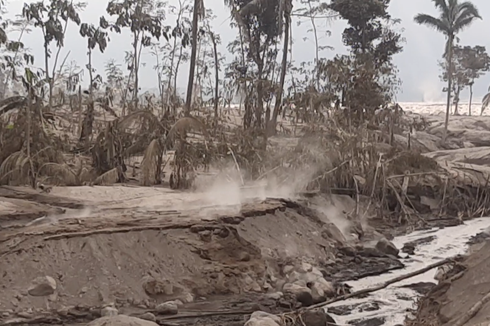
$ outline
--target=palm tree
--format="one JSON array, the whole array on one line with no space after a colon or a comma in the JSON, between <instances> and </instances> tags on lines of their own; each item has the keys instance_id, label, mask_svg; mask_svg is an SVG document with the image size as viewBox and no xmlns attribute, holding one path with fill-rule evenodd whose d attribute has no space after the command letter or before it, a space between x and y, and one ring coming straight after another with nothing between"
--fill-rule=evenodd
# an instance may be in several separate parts
<instances>
[{"instance_id":1,"label":"palm tree","mask_svg":"<svg viewBox=\"0 0 490 326\"><path fill-rule=\"evenodd\" d=\"M463 2L459 2L459 0L432 0L435 6L439 11L439 17L435 17L425 14L417 14L414 19L416 23L430 27L440 32L446 36L447 41L444 54L447 64L448 74L447 97L447 104L445 126L443 136L443 143L446 139L449 119L452 84L452 61L454 40L459 32L470 25L474 20L481 17L479 14L478 10L472 3L467 1Z\"/></svg>"}]
</instances>

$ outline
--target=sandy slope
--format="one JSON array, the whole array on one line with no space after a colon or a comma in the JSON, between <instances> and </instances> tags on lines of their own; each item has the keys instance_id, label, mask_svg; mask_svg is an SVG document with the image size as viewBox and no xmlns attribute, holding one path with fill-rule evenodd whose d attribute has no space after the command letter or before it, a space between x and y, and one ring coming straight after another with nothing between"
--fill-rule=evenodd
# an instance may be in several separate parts
<instances>
[{"instance_id":1,"label":"sandy slope","mask_svg":"<svg viewBox=\"0 0 490 326\"><path fill-rule=\"evenodd\" d=\"M188 303L184 309L191 309L200 302L208 302L208 310L227 309L241 307L247 311L263 299L245 299L250 295L281 290L286 278L281 267L286 264L302 266L303 262L318 266L331 282L358 277L364 273L376 273L401 266L396 260L359 253L355 261L347 255L337 255L338 250L347 243L345 237L327 215L287 200L262 198L256 190L253 197L249 193L230 189L204 193L185 193L155 188L120 187L95 187L55 188L51 194L45 195L26 189L0 187L0 202L10 210L0 211L4 221L13 215L18 217L15 223L4 224L0 237L0 252L3 276L0 281L3 293L0 299L0 323L19 317L32 321L41 316L56 316L68 324L96 318L101 306L113 304L123 313L128 314L154 310L157 304L168 300L179 299ZM55 280L57 287L54 293L45 297L34 297L27 292L32 281L39 276L50 276ZM329 216L340 218L343 210L349 211L355 205L351 198L334 197L324 202ZM47 216L37 220L22 209L24 203L39 207ZM66 214L53 214L49 208L65 206ZM276 301L268 299L269 309L278 309ZM220 295L227 295L227 302L216 301ZM66 310L74 312L67 317ZM340 229L348 227L344 222ZM22 197L15 201L11 197Z\"/></svg>"}]
</instances>

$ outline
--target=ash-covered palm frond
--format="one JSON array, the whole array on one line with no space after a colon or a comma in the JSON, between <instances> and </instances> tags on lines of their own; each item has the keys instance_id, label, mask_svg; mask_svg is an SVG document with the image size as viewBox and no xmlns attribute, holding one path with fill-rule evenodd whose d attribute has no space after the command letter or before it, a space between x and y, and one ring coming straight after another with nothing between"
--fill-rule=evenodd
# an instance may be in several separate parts
<instances>
[{"instance_id":1,"label":"ash-covered palm frond","mask_svg":"<svg viewBox=\"0 0 490 326\"><path fill-rule=\"evenodd\" d=\"M162 161L163 149L158 139L154 139L150 144L146 150L141 164L141 170L140 185L145 186L150 186L156 184L160 181L159 178L160 166Z\"/></svg>"},{"instance_id":2,"label":"ash-covered palm frond","mask_svg":"<svg viewBox=\"0 0 490 326\"><path fill-rule=\"evenodd\" d=\"M11 182L16 182L15 186L16 185L20 185L29 184L28 180L29 160L26 154L22 151L19 151L12 154L5 159L0 166L0 185L11 184Z\"/></svg>"},{"instance_id":3,"label":"ash-covered palm frond","mask_svg":"<svg viewBox=\"0 0 490 326\"><path fill-rule=\"evenodd\" d=\"M209 135L205 126L201 121L194 117L185 117L180 119L173 125L168 134L167 139L167 144L176 140L177 139L185 139L188 132L193 131L198 131L202 133L206 138L209 138Z\"/></svg>"},{"instance_id":4,"label":"ash-covered palm frond","mask_svg":"<svg viewBox=\"0 0 490 326\"><path fill-rule=\"evenodd\" d=\"M444 34L448 37L454 37L459 32L470 25L475 19L481 19L479 12L475 5L469 1L461 2L457 0L432 0L439 11L439 17L435 17L427 14L417 14L414 19L416 23L430 27Z\"/></svg>"},{"instance_id":5,"label":"ash-covered palm frond","mask_svg":"<svg viewBox=\"0 0 490 326\"><path fill-rule=\"evenodd\" d=\"M449 34L450 32L450 27L444 21L440 19L427 14L418 14L414 19L416 23L421 25L425 25L429 27L445 34Z\"/></svg>"},{"instance_id":6,"label":"ash-covered palm frond","mask_svg":"<svg viewBox=\"0 0 490 326\"><path fill-rule=\"evenodd\" d=\"M23 96L13 96L0 101L0 116L10 111L21 108L27 105L27 98Z\"/></svg>"},{"instance_id":7,"label":"ash-covered palm frond","mask_svg":"<svg viewBox=\"0 0 490 326\"><path fill-rule=\"evenodd\" d=\"M73 186L80 186L81 182L80 178L81 170L74 170L70 168L67 164L51 163L47 163L39 167L38 174L48 176L49 183L54 183L58 185Z\"/></svg>"}]
</instances>

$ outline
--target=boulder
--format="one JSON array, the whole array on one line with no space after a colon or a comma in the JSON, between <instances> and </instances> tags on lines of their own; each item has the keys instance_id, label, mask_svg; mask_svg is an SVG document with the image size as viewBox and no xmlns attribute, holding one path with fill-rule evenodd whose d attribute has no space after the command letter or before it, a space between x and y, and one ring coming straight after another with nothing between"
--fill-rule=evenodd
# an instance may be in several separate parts
<instances>
[{"instance_id":1,"label":"boulder","mask_svg":"<svg viewBox=\"0 0 490 326\"><path fill-rule=\"evenodd\" d=\"M281 318L275 315L270 314L262 311L257 311L252 314L250 318L245 324L245 326L281 326Z\"/></svg>"},{"instance_id":2,"label":"boulder","mask_svg":"<svg viewBox=\"0 0 490 326\"><path fill-rule=\"evenodd\" d=\"M153 313L149 312L147 312L143 314L138 317L144 320L155 322L156 321L156 317Z\"/></svg>"},{"instance_id":3,"label":"boulder","mask_svg":"<svg viewBox=\"0 0 490 326\"><path fill-rule=\"evenodd\" d=\"M396 246L385 238L381 238L376 244L375 248L381 252L385 254L397 257L399 253L399 249L396 248Z\"/></svg>"},{"instance_id":4,"label":"boulder","mask_svg":"<svg viewBox=\"0 0 490 326\"><path fill-rule=\"evenodd\" d=\"M307 311L303 313L301 317L302 317L303 325L306 326L332 326L337 325L335 321L331 316L326 313L325 313L323 309L316 309L318 310Z\"/></svg>"},{"instance_id":5,"label":"boulder","mask_svg":"<svg viewBox=\"0 0 490 326\"><path fill-rule=\"evenodd\" d=\"M326 301L326 297L324 291L313 285L311 289L311 292L314 305Z\"/></svg>"},{"instance_id":6,"label":"boulder","mask_svg":"<svg viewBox=\"0 0 490 326\"><path fill-rule=\"evenodd\" d=\"M282 325L275 322L271 319L269 318L259 319L253 318L246 322L244 326L280 326Z\"/></svg>"},{"instance_id":7,"label":"boulder","mask_svg":"<svg viewBox=\"0 0 490 326\"><path fill-rule=\"evenodd\" d=\"M286 283L283 287L283 293L288 293L296 295L303 293L310 293L311 295L311 291L308 287L296 284L297 283Z\"/></svg>"},{"instance_id":8,"label":"boulder","mask_svg":"<svg viewBox=\"0 0 490 326\"><path fill-rule=\"evenodd\" d=\"M122 315L116 316L109 316L100 318L91 322L86 326L159 326L155 322L144 320L139 318Z\"/></svg>"},{"instance_id":9,"label":"boulder","mask_svg":"<svg viewBox=\"0 0 490 326\"><path fill-rule=\"evenodd\" d=\"M312 284L312 289L314 288L325 296L327 297L331 297L335 296L336 292L333 283L332 283L328 281L323 278L320 278Z\"/></svg>"},{"instance_id":10,"label":"boulder","mask_svg":"<svg viewBox=\"0 0 490 326\"><path fill-rule=\"evenodd\" d=\"M250 318L250 319L255 318L259 319L262 318L269 318L273 320L275 322L279 324L281 323L281 319L279 316L271 314L266 312L260 311L256 311L254 312L253 312Z\"/></svg>"},{"instance_id":11,"label":"boulder","mask_svg":"<svg viewBox=\"0 0 490 326\"><path fill-rule=\"evenodd\" d=\"M101 315L102 317L113 316L117 316L118 314L118 310L116 308L112 307L106 307L102 309L101 310Z\"/></svg>"},{"instance_id":12,"label":"boulder","mask_svg":"<svg viewBox=\"0 0 490 326\"><path fill-rule=\"evenodd\" d=\"M178 312L178 305L177 303L173 301L169 301L169 302L162 303L157 305L156 307L156 311L160 314L177 314Z\"/></svg>"},{"instance_id":13,"label":"boulder","mask_svg":"<svg viewBox=\"0 0 490 326\"><path fill-rule=\"evenodd\" d=\"M48 296L53 294L56 290L57 286L56 282L53 277L47 276L41 276L43 277L38 277L32 281L32 282L28 290L28 294L32 296Z\"/></svg>"},{"instance_id":14,"label":"boulder","mask_svg":"<svg viewBox=\"0 0 490 326\"><path fill-rule=\"evenodd\" d=\"M286 283L283 288L283 293L288 293L294 295L297 301L301 303L304 306L309 306L313 304L313 299L311 291L308 287L296 284L297 283Z\"/></svg>"}]
</instances>

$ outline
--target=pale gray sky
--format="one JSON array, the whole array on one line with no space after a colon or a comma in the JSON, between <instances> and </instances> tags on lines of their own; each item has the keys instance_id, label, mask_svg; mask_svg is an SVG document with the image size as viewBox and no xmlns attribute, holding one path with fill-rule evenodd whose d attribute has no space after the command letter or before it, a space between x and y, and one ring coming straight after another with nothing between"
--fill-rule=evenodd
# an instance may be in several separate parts
<instances>
[{"instance_id":1,"label":"pale gray sky","mask_svg":"<svg viewBox=\"0 0 490 326\"><path fill-rule=\"evenodd\" d=\"M416 25L413 21L413 17L420 12L437 15L431 0L392 0L390 11L393 17L402 19L401 26L404 30L402 34L406 39L403 52L395 57L395 61L399 69L399 75L403 81L402 90L398 96L398 100L403 102L412 101L416 102L427 101L443 101L442 85L439 79L439 70L437 62L441 57L445 41L443 36L427 27ZM479 9L484 20L475 22L470 28L459 35L461 45L479 45L486 46L490 53L490 39L486 33L490 28L490 0L472 0ZM311 27L309 21L304 19L301 25L294 24L293 35L294 40L293 51L293 58L295 62L312 61L314 54L314 44L312 36L308 31ZM204 0L206 8L212 9L217 17L212 24L223 40L220 50L223 54L227 53L226 47L227 43L235 38L236 30L229 27L229 11L224 5L222 0ZM119 35L112 35L110 44L104 54L96 53L94 57L94 67L103 73L105 61L113 58L122 63L125 51L130 49L131 40L127 32ZM341 40L341 33L345 26L344 21L335 21L329 25L323 22L318 21L320 31L325 35L321 37L321 44L333 46L335 50L324 50L321 55L328 58L332 57L337 53L344 53L345 49ZM70 51L68 61L75 60L83 67L86 62L86 41L79 36L77 27L73 25L68 28L64 51L60 54L62 58ZM141 69L141 88L157 88L157 83L156 75L153 68L155 62L149 51L145 51L142 61L147 65ZM107 16L105 10L108 0L88 0L88 6L81 15L82 21L97 24L101 15ZM42 48L43 40L39 30L35 30L30 34L24 37L23 41L32 51L36 59L36 65L42 66ZM490 82L490 74L484 76L475 83L474 90L474 96L478 100L485 94ZM10 16L21 12L24 1L11 0L6 4ZM185 65L181 70L178 83L180 88L185 89L188 71ZM168 25L173 25L174 17L169 17ZM167 0L171 4L177 4L177 0ZM331 30L331 36L326 35L326 29ZM461 98L465 100L468 95L466 91Z\"/></svg>"}]
</instances>

